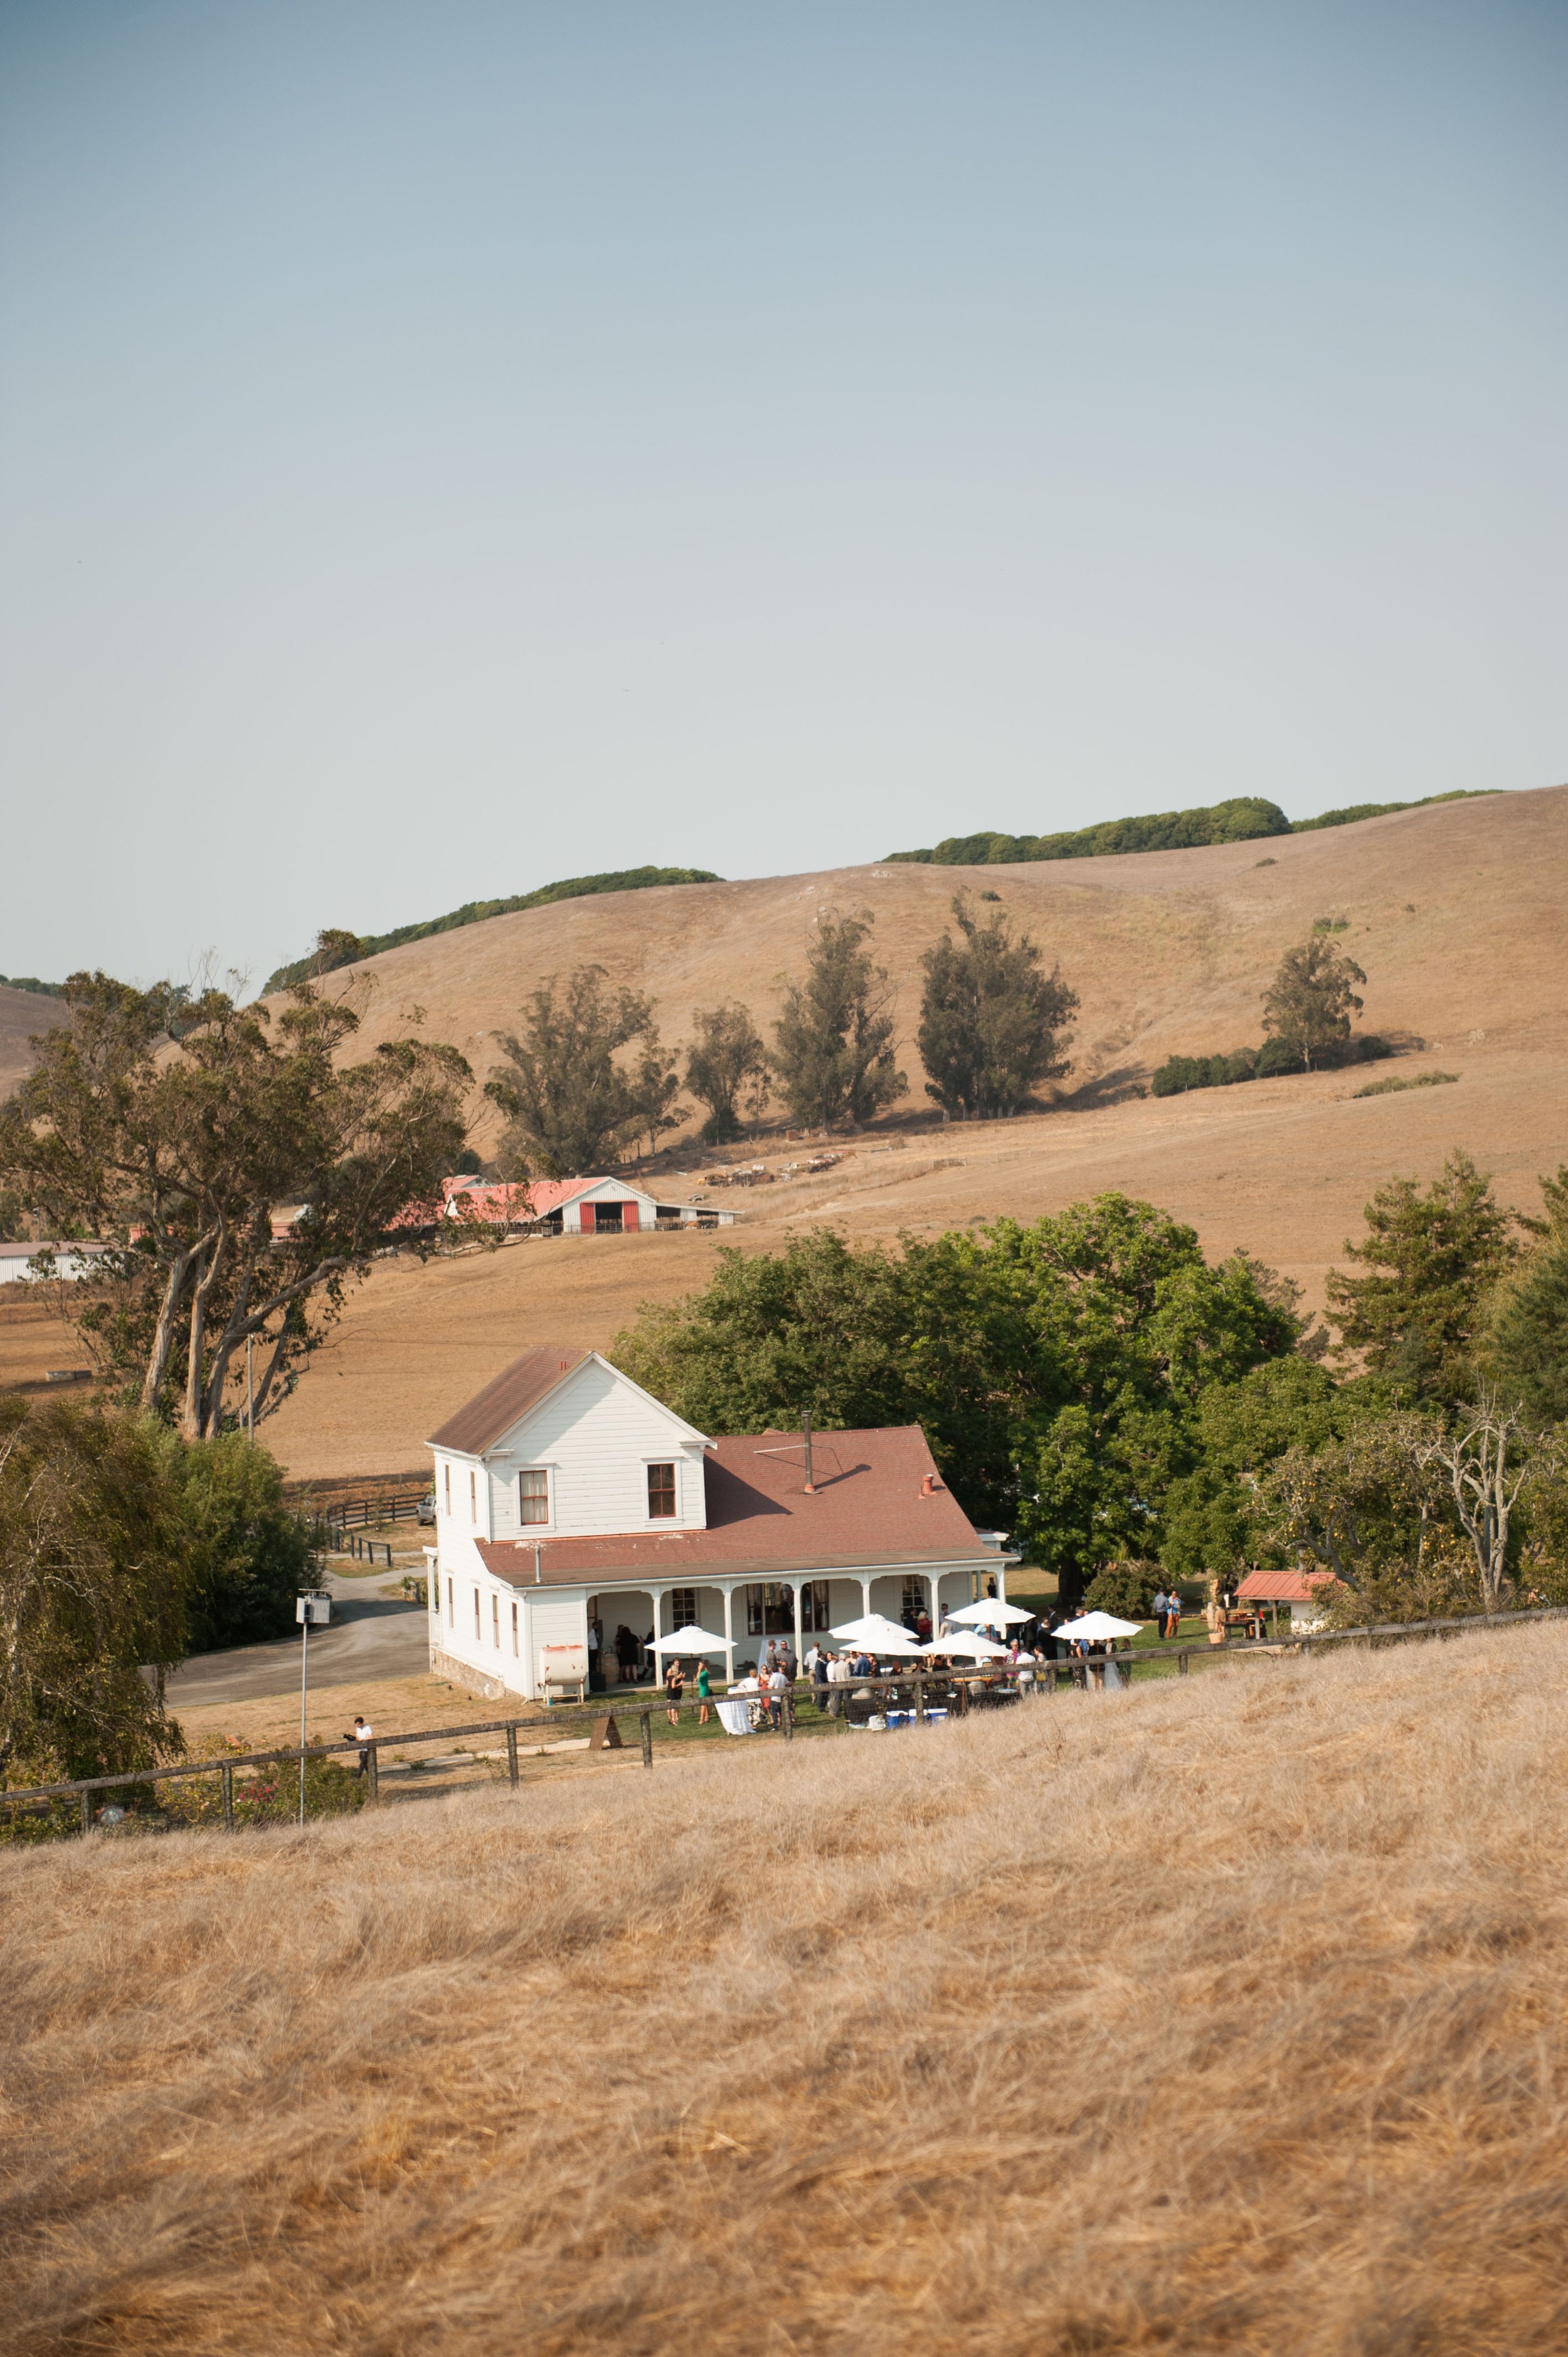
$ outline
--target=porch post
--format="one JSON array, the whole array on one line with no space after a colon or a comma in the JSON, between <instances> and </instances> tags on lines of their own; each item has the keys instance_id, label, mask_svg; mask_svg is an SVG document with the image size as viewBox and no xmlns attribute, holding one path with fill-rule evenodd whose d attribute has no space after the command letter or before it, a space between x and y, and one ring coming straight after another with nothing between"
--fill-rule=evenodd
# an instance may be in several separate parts
<instances>
[{"instance_id":1,"label":"porch post","mask_svg":"<svg viewBox=\"0 0 1568 2357\"><path fill-rule=\"evenodd\" d=\"M661 1635L661 1601L664 1589L653 1587L650 1590L652 1611L652 1636L655 1641ZM654 1649L653 1657L656 1683L660 1681L662 1674L660 1655Z\"/></svg>"},{"instance_id":2,"label":"porch post","mask_svg":"<svg viewBox=\"0 0 1568 2357\"><path fill-rule=\"evenodd\" d=\"M931 1627L931 1634L933 1641L940 1635L941 1615L940 1602L940 1574L933 1571L927 1576L930 1599L929 1609Z\"/></svg>"},{"instance_id":3,"label":"porch post","mask_svg":"<svg viewBox=\"0 0 1568 2357\"><path fill-rule=\"evenodd\" d=\"M857 1575L862 1590L863 1601L863 1617L869 1617L871 1610L871 1594L872 1581L870 1576Z\"/></svg>"},{"instance_id":4,"label":"porch post","mask_svg":"<svg viewBox=\"0 0 1568 2357\"><path fill-rule=\"evenodd\" d=\"M801 1583L798 1576L793 1584L794 1652L797 1675L802 1657L802 1624Z\"/></svg>"},{"instance_id":5,"label":"porch post","mask_svg":"<svg viewBox=\"0 0 1568 2357\"><path fill-rule=\"evenodd\" d=\"M734 1582L724 1584L722 1590L724 1609L724 1632L725 1643L725 1677L727 1684L733 1685L735 1679L735 1648L733 1626L733 1598Z\"/></svg>"}]
</instances>

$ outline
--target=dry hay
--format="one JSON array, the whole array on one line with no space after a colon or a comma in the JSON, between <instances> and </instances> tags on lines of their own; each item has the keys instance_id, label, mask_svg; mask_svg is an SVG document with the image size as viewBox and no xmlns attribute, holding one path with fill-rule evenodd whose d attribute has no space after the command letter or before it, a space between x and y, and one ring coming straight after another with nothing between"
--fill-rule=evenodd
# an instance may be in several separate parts
<instances>
[{"instance_id":1,"label":"dry hay","mask_svg":"<svg viewBox=\"0 0 1568 2357\"><path fill-rule=\"evenodd\" d=\"M5 1860L8 2061L3 2282L12 2352L478 2352L855 2350L1270 2352L1272 2357L1559 2350L1563 2344L1564 1847L1568 1847L1568 1633L1552 1627L1319 1663L1249 1663L1117 1697L1068 1696L926 1734L840 1737L757 1757L738 1744L669 1775L487 1795L294 1834L81 1845Z\"/></svg>"}]
</instances>

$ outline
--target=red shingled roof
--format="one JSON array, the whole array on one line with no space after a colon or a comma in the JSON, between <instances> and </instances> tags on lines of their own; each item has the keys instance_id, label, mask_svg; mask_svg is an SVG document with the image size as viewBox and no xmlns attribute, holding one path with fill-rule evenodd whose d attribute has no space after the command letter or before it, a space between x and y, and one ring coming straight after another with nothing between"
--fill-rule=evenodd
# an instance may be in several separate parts
<instances>
[{"instance_id":1,"label":"red shingled roof","mask_svg":"<svg viewBox=\"0 0 1568 2357\"><path fill-rule=\"evenodd\" d=\"M1263 1570L1251 1571L1240 1584L1238 1592L1242 1600L1308 1604L1320 1601L1324 1592L1340 1585L1334 1575L1322 1571L1305 1573L1295 1570Z\"/></svg>"},{"instance_id":2,"label":"red shingled roof","mask_svg":"<svg viewBox=\"0 0 1568 2357\"><path fill-rule=\"evenodd\" d=\"M771 1434L718 1439L704 1456L708 1528L540 1540L540 1564L544 1584L701 1577L705 1573L772 1578L796 1572L810 1577L846 1565L895 1569L903 1565L995 1561L939 1476L920 1426L814 1434L812 1447L815 1493L804 1494L804 1445L800 1437ZM476 1542L490 1572L522 1587L534 1582L534 1542Z\"/></svg>"},{"instance_id":3,"label":"red shingled roof","mask_svg":"<svg viewBox=\"0 0 1568 2357\"><path fill-rule=\"evenodd\" d=\"M430 1437L429 1446L447 1448L469 1455L482 1454L592 1354L575 1346L540 1345L523 1352Z\"/></svg>"}]
</instances>

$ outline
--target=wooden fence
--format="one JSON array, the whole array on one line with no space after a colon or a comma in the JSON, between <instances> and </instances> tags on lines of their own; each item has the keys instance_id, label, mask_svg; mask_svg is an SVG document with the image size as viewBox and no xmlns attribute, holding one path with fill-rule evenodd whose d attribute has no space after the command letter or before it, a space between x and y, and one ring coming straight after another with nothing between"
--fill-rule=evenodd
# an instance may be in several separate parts
<instances>
[{"instance_id":1,"label":"wooden fence","mask_svg":"<svg viewBox=\"0 0 1568 2357\"><path fill-rule=\"evenodd\" d=\"M302 1778L306 1761L363 1751L370 1803L379 1803L380 1755L384 1747L454 1741L487 1734L503 1737L509 1782L519 1783L519 1728L536 1738L548 1727L556 1741L564 1726L591 1729L612 1748L625 1749L619 1723L637 1720L643 1767L654 1767L653 1720L656 1712L672 1707L660 1697L639 1705L552 1708L545 1719L508 1717L373 1738L364 1744L350 1737L326 1744L297 1745L0 1792L0 1815L13 1816L59 1800L79 1800L81 1832L91 1830L92 1794L215 1775L221 1780L221 1824L227 1832L234 1827L234 1770L297 1763ZM1568 1606L1364 1627L1284 1638L1145 1649L1104 1657L1036 1663L1032 1686L1047 1696L1061 1686L1082 1688L1112 1658L1122 1675L1143 1669L1156 1671L1174 1662L1177 1675L1187 1674L1191 1660L1299 1655L1342 1646L1463 1635L1481 1629L1520 1626L1568 1617ZM962 1717L990 1702L1015 1702L1022 1698L1011 1674L978 1667L969 1671L879 1674L814 1692L818 1695L883 1697L886 1705L907 1695L909 1717L922 1723L935 1708ZM799 1684L783 1695L779 1731L787 1741L794 1733ZM697 1698L686 1698L681 1711L696 1711Z\"/></svg>"}]
</instances>

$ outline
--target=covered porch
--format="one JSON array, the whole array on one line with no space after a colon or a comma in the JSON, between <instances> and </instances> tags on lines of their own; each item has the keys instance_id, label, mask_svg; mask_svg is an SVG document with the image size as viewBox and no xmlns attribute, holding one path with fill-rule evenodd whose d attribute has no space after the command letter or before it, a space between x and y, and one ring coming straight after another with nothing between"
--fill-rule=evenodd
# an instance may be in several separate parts
<instances>
[{"instance_id":1,"label":"covered porch","mask_svg":"<svg viewBox=\"0 0 1568 2357\"><path fill-rule=\"evenodd\" d=\"M793 1578L759 1580L728 1577L653 1583L605 1584L585 1596L591 1656L609 1686L655 1682L662 1675L662 1660L655 1652L656 1639L693 1625L724 1640L723 1675L727 1684L758 1665L770 1641L788 1641L798 1663L814 1638L828 1642L830 1630L875 1612L897 1623L924 1612L937 1631L944 1612L991 1590L1005 1598L1005 1564L1000 1559L979 1576L972 1567L803 1572Z\"/></svg>"}]
</instances>

